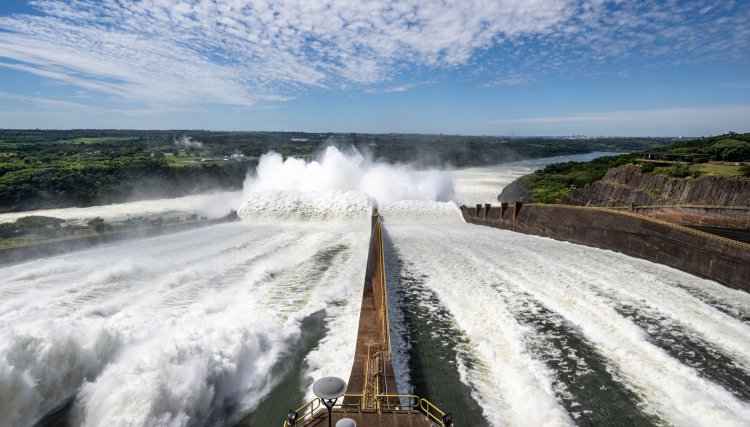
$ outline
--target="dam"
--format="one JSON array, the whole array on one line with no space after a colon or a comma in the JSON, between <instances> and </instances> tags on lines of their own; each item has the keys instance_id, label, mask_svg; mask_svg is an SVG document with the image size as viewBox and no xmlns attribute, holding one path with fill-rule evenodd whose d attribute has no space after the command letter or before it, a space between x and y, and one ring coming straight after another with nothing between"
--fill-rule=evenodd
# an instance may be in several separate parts
<instances>
[{"instance_id":1,"label":"dam","mask_svg":"<svg viewBox=\"0 0 750 427\"><path fill-rule=\"evenodd\" d=\"M611 209L538 205L527 206L522 217L523 204L518 202L510 208L506 202L495 208L488 204L477 204L475 208L461 207L462 215L467 222L529 234L537 234L627 253L634 256L663 262L747 291L750 263L750 245L668 223L651 218ZM329 401L329 413L321 409L324 399L316 398L290 414L283 427L323 425L329 417L343 425L414 426L419 425L449 427L453 425L452 414L444 412L425 399L415 395L398 395L391 358L390 325L388 319L388 302L381 218L376 208L373 212L372 227L354 364L347 388L339 403ZM660 241L649 244L648 239ZM542 209L541 213L533 212L537 209Z\"/></svg>"},{"instance_id":2,"label":"dam","mask_svg":"<svg viewBox=\"0 0 750 427\"><path fill-rule=\"evenodd\" d=\"M0 266L0 418L11 425L32 426L45 419L48 425L191 425L261 427L282 426L290 412L315 399L313 382L332 375L352 384L351 394L363 394L353 378L372 233L371 212L366 198L347 192L314 193L297 205L298 195L281 192L252 198L255 205L240 212L243 220L146 238L112 242L95 247ZM379 201L393 377L387 389L425 399L460 426L593 425L743 425L750 416L750 295L681 270L615 252L466 222L457 205L438 201ZM511 166L455 172L458 197L466 201L485 191L478 184ZM419 422L426 422L424 414L409 414ZM398 404L381 400L381 410ZM357 409L342 417L354 418Z\"/></svg>"}]
</instances>

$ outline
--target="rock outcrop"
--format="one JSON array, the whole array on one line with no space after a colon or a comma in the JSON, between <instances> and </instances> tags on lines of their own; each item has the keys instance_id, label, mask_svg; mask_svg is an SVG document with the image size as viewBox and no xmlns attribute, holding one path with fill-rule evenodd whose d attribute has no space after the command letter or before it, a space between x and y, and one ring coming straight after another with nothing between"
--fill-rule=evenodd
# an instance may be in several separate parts
<instances>
[{"instance_id":1,"label":"rock outcrop","mask_svg":"<svg viewBox=\"0 0 750 427\"><path fill-rule=\"evenodd\" d=\"M703 176L696 178L675 179L660 175L640 174L638 167L633 165L626 165L608 170L603 179L575 190L561 200L562 204L588 206L660 205L706 205L729 206L750 206L750 180L723 176Z\"/></svg>"}]
</instances>

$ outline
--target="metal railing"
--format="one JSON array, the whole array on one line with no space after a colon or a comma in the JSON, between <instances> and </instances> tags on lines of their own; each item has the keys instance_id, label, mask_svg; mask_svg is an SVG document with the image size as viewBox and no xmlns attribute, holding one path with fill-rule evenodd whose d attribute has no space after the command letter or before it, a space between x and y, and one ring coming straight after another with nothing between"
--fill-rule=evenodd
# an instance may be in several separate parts
<instances>
[{"instance_id":1,"label":"metal railing","mask_svg":"<svg viewBox=\"0 0 750 427\"><path fill-rule=\"evenodd\" d=\"M431 422L436 423L441 426L445 426L446 413L441 410L429 401L425 399L420 399L420 408L422 411Z\"/></svg>"},{"instance_id":2,"label":"metal railing","mask_svg":"<svg viewBox=\"0 0 750 427\"><path fill-rule=\"evenodd\" d=\"M358 414L366 413L389 414L419 414L435 426L444 427L456 427L453 422L446 423L446 413L429 401L416 395L404 394L380 394L376 396L377 409L367 409L364 405L365 394L346 394L333 407L335 412ZM325 415L327 411L318 411L323 405L318 397L301 406L295 411L298 415L297 421L292 424L285 420L282 427L300 427L306 425L320 415Z\"/></svg>"}]
</instances>

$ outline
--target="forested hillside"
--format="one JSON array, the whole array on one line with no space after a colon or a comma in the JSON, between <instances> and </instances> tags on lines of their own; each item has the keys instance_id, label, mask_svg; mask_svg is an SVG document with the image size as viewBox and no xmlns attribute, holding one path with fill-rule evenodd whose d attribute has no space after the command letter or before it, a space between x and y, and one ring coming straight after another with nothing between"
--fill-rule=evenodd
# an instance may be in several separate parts
<instances>
[{"instance_id":1,"label":"forested hillside","mask_svg":"<svg viewBox=\"0 0 750 427\"><path fill-rule=\"evenodd\" d=\"M637 138L567 139L541 138L508 138L480 136L391 134L351 134L275 132L148 131L116 130L0 130L0 211L14 211L69 206L85 206L144 198L177 196L214 189L237 189L262 153L273 150L285 156L311 157L331 143L347 149L355 148L367 156L383 161L412 163L420 167L451 165L456 166L489 164L518 159L584 153L596 150L642 150L666 144L670 139Z\"/></svg>"}]
</instances>

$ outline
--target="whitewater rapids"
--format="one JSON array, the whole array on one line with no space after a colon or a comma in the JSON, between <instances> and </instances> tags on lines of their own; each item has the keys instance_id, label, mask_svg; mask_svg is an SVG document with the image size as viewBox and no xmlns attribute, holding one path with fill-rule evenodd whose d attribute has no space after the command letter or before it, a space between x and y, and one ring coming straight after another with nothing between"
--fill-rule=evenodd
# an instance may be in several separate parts
<instances>
[{"instance_id":1,"label":"whitewater rapids","mask_svg":"<svg viewBox=\"0 0 750 427\"><path fill-rule=\"evenodd\" d=\"M155 212L172 211L175 203L192 212L234 208L244 220L149 238L123 241L0 268L0 425L31 426L47 416L73 425L100 426L280 425L289 410L310 398L312 380L329 375L348 378L352 366L368 243L370 209L377 206L384 218L395 367L401 392L422 392L464 425L747 425L750 410L750 296L669 268L611 252L463 223L457 203L492 202L504 185L549 161L584 160L593 155L447 171L415 171L366 161L360 156L330 150L318 162L286 161L272 154L241 192L187 200L151 202ZM57 212L73 220L94 216L137 215L138 209L126 204Z\"/></svg>"}]
</instances>

